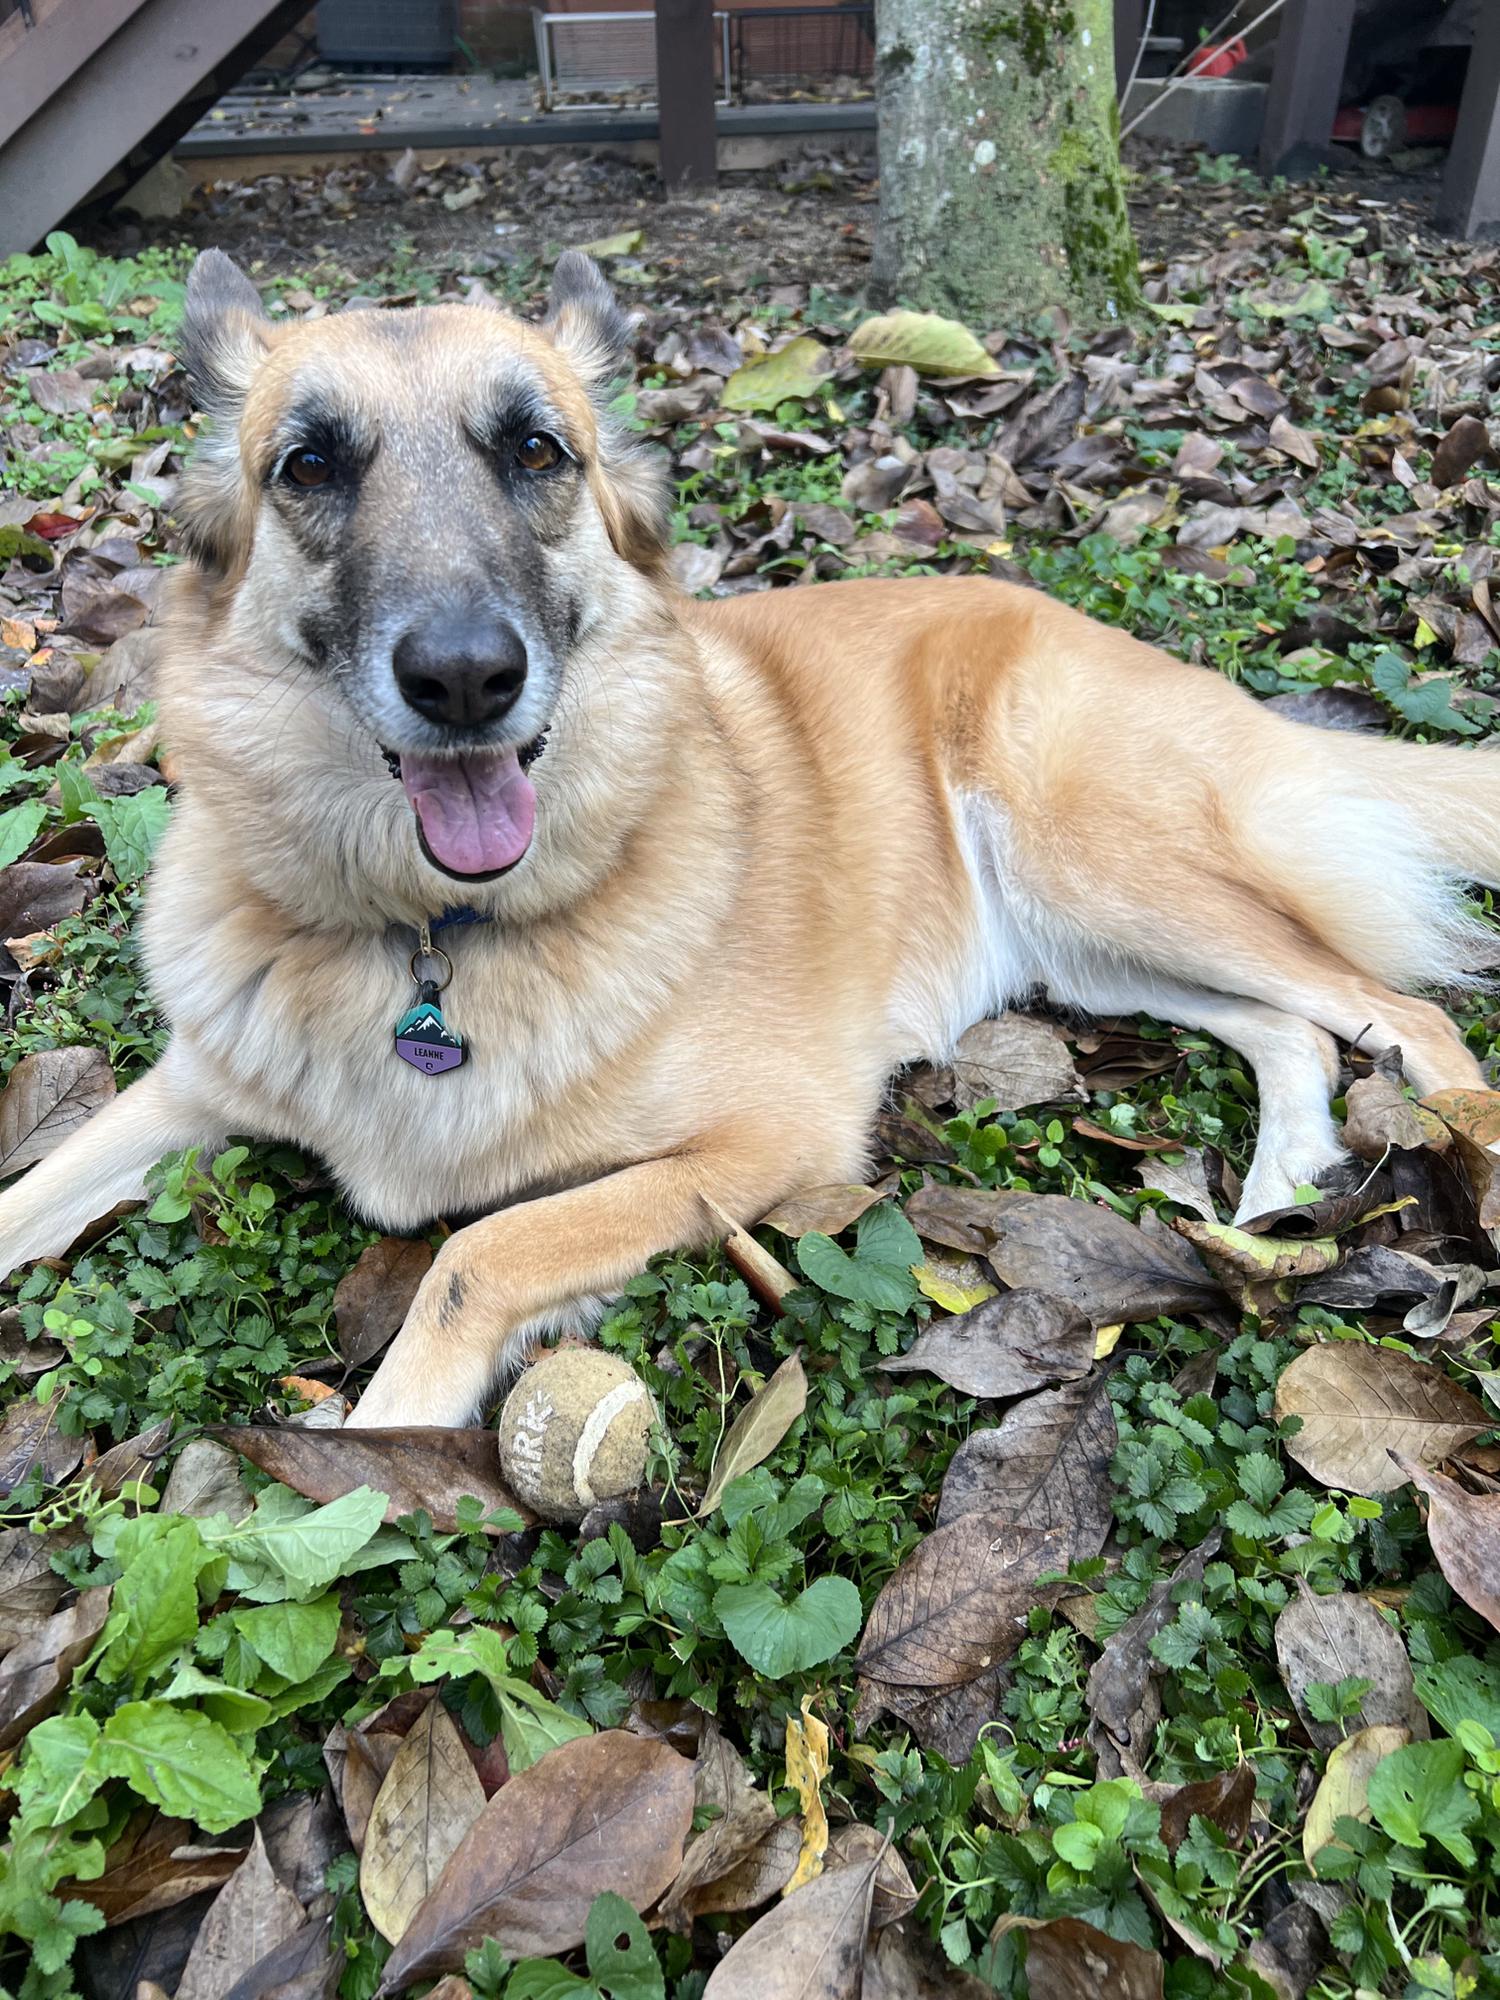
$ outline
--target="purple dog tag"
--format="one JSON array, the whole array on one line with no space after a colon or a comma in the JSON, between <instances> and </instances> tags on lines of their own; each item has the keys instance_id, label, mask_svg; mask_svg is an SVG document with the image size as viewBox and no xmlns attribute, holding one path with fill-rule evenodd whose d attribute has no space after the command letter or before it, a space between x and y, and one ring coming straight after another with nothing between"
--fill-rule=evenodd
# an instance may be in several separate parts
<instances>
[{"instance_id":1,"label":"purple dog tag","mask_svg":"<svg viewBox=\"0 0 1500 2000\"><path fill-rule=\"evenodd\" d=\"M401 1059L428 1076L453 1070L464 1062L466 1053L462 1038L448 1029L435 1002L424 999L405 1014L397 1024L395 1032L395 1048Z\"/></svg>"}]
</instances>

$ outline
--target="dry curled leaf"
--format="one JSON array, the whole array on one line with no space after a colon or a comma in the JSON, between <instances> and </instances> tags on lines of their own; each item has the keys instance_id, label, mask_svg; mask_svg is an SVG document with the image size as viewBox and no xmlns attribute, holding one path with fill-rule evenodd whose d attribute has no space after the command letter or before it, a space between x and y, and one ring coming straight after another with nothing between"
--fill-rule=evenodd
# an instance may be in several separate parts
<instances>
[{"instance_id":1,"label":"dry curled leaf","mask_svg":"<svg viewBox=\"0 0 1500 2000\"><path fill-rule=\"evenodd\" d=\"M359 1879L361 1896L372 1925L392 1944L399 1942L452 1854L485 1806L485 1795L457 1728L440 1699L428 1703L401 1743L377 1795L365 1833Z\"/></svg>"},{"instance_id":2,"label":"dry curled leaf","mask_svg":"<svg viewBox=\"0 0 1500 2000\"><path fill-rule=\"evenodd\" d=\"M1326 1342L1302 1352L1277 1381L1274 1406L1277 1419L1300 1418L1302 1427L1285 1441L1288 1454L1312 1476L1330 1487L1370 1495L1395 1490L1407 1476L1392 1462L1391 1452L1403 1452L1424 1466L1436 1464L1491 1425L1485 1408L1436 1365L1356 1341Z\"/></svg>"},{"instance_id":3,"label":"dry curled leaf","mask_svg":"<svg viewBox=\"0 0 1500 2000\"><path fill-rule=\"evenodd\" d=\"M1076 1307L1047 1293L1023 1288L989 1299L959 1315L938 1322L923 1332L906 1352L881 1364L888 1373L924 1371L966 1394L990 1398L1014 1397L1052 1382L1085 1375L1092 1364L1095 1342L1092 1324Z\"/></svg>"},{"instance_id":4,"label":"dry curled leaf","mask_svg":"<svg viewBox=\"0 0 1500 2000\"><path fill-rule=\"evenodd\" d=\"M944 1525L968 1512L983 1511L1058 1536L1059 1566L1097 1556L1112 1522L1110 1463L1118 1442L1106 1371L1101 1371L1029 1397L1008 1410L997 1427L973 1431L950 1461L940 1497L939 1522Z\"/></svg>"},{"instance_id":5,"label":"dry curled leaf","mask_svg":"<svg viewBox=\"0 0 1500 2000\"><path fill-rule=\"evenodd\" d=\"M785 1735L785 1764L787 1785L797 1792L802 1809L802 1840L797 1865L784 1893L791 1894L821 1873L829 1839L828 1824L820 1789L830 1770L828 1725L811 1715L812 1695L803 1698L801 1716L787 1716Z\"/></svg>"},{"instance_id":6,"label":"dry curled leaf","mask_svg":"<svg viewBox=\"0 0 1500 2000\"><path fill-rule=\"evenodd\" d=\"M829 1870L782 1900L747 1930L716 1967L704 1988L703 2000L859 2000L862 1968L879 1857L869 1857L855 1865Z\"/></svg>"},{"instance_id":7,"label":"dry curled leaf","mask_svg":"<svg viewBox=\"0 0 1500 2000\"><path fill-rule=\"evenodd\" d=\"M1037 1580L1045 1573L1067 1566L1065 1534L1017 1526L1004 1509L964 1515L926 1537L888 1580L872 1608L859 1644L857 1663L860 1671L879 1681L926 1688L954 1686L973 1679L1012 1652L1022 1639L1025 1615L1038 1600Z\"/></svg>"},{"instance_id":8,"label":"dry curled leaf","mask_svg":"<svg viewBox=\"0 0 1500 2000\"><path fill-rule=\"evenodd\" d=\"M711 1811L716 1815L692 1841L676 1879L658 1904L658 1917L670 1928L687 1934L695 1914L704 1909L729 1910L742 1905L715 1900L726 1877L732 1876L779 1825L770 1795L757 1787L744 1760L710 1717L702 1717L703 1735L694 1765L695 1814ZM796 1862L797 1844L793 1842L789 1869ZM764 1901L782 1885L780 1881L759 1900Z\"/></svg>"},{"instance_id":9,"label":"dry curled leaf","mask_svg":"<svg viewBox=\"0 0 1500 2000\"><path fill-rule=\"evenodd\" d=\"M1398 1470L1425 1494L1430 1502L1427 1523L1428 1539L1446 1580L1458 1595L1493 1627L1500 1631L1500 1493L1471 1494L1454 1481L1406 1457L1398 1457Z\"/></svg>"},{"instance_id":10,"label":"dry curled leaf","mask_svg":"<svg viewBox=\"0 0 1500 2000\"><path fill-rule=\"evenodd\" d=\"M510 1509L528 1523L536 1518L501 1481L495 1434L487 1428L449 1430L433 1427L325 1430L290 1425L278 1427L219 1427L212 1435L277 1480L318 1503L326 1503L363 1486L387 1495L386 1523L424 1508L440 1532L452 1532L457 1526L455 1509L460 1498L478 1499L487 1514Z\"/></svg>"},{"instance_id":11,"label":"dry curled leaf","mask_svg":"<svg viewBox=\"0 0 1500 2000\"><path fill-rule=\"evenodd\" d=\"M1372 1682L1352 1723L1359 1728L1395 1723L1403 1725L1414 1739L1426 1739L1429 1733L1427 1714L1416 1694L1411 1666L1400 1635L1369 1599L1351 1591L1319 1595L1305 1588L1279 1615L1275 1629L1275 1645L1282 1678L1312 1742L1327 1751L1347 1734L1347 1725L1319 1722L1309 1711L1305 1696L1309 1683L1334 1683L1353 1676Z\"/></svg>"},{"instance_id":12,"label":"dry curled leaf","mask_svg":"<svg viewBox=\"0 0 1500 2000\"><path fill-rule=\"evenodd\" d=\"M994 1988L970 1974L956 1970L926 1937L906 1926L886 1927L870 1944L865 1963L860 2000L993 2000Z\"/></svg>"},{"instance_id":13,"label":"dry curled leaf","mask_svg":"<svg viewBox=\"0 0 1500 2000\"><path fill-rule=\"evenodd\" d=\"M722 1440L714 1462L709 1486L698 1512L700 1519L716 1510L729 1483L763 1462L778 1445L806 1406L807 1382L800 1358L794 1354L783 1361L741 1411Z\"/></svg>"},{"instance_id":14,"label":"dry curled leaf","mask_svg":"<svg viewBox=\"0 0 1500 2000\"><path fill-rule=\"evenodd\" d=\"M99 1049L69 1047L37 1051L22 1057L11 1072L0 1097L0 1179L20 1171L44 1157L115 1094L115 1080L107 1058Z\"/></svg>"},{"instance_id":15,"label":"dry curled leaf","mask_svg":"<svg viewBox=\"0 0 1500 2000\"><path fill-rule=\"evenodd\" d=\"M334 1312L340 1351L349 1368L361 1366L381 1351L402 1325L433 1260L433 1250L427 1242L385 1236L363 1250L355 1264L339 1282L334 1295Z\"/></svg>"},{"instance_id":16,"label":"dry curled leaf","mask_svg":"<svg viewBox=\"0 0 1500 2000\"><path fill-rule=\"evenodd\" d=\"M597 1894L613 1890L639 1911L651 1906L679 1871L693 1810L693 1767L665 1746L615 1729L573 1739L550 1751L496 1792L453 1854L387 1964L380 1994L394 1996L418 1979L461 1968L466 1954L491 1936L508 1957L551 1956L582 1943L589 1908Z\"/></svg>"}]
</instances>

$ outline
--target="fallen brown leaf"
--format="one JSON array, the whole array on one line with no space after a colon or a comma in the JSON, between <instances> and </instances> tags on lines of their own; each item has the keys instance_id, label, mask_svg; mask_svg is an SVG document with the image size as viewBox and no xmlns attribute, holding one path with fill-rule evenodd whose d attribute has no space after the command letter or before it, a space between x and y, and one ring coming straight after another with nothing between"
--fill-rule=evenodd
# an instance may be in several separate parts
<instances>
[{"instance_id":1,"label":"fallen brown leaf","mask_svg":"<svg viewBox=\"0 0 1500 2000\"><path fill-rule=\"evenodd\" d=\"M976 1189L939 1183L918 1190L905 1204L905 1217L925 1240L972 1255L984 1255L992 1243L1000 1214L1008 1207L1031 1198L1013 1191Z\"/></svg>"},{"instance_id":2,"label":"fallen brown leaf","mask_svg":"<svg viewBox=\"0 0 1500 2000\"><path fill-rule=\"evenodd\" d=\"M966 1513L926 1537L886 1583L869 1614L856 1656L859 1669L873 1679L924 1688L954 1686L970 1680L1010 1654L1021 1641L1026 1613L1038 1600L1037 1578L1067 1565L1065 1534L1015 1525L1007 1511Z\"/></svg>"},{"instance_id":3,"label":"fallen brown leaf","mask_svg":"<svg viewBox=\"0 0 1500 2000\"><path fill-rule=\"evenodd\" d=\"M1007 1411L997 1427L973 1431L951 1460L940 1492L939 1521L941 1525L978 1510L1058 1536L1059 1566L1097 1556L1112 1523L1110 1464L1118 1439L1106 1371L1102 1371L1027 1398Z\"/></svg>"},{"instance_id":4,"label":"fallen brown leaf","mask_svg":"<svg viewBox=\"0 0 1500 2000\"><path fill-rule=\"evenodd\" d=\"M802 1190L786 1198L760 1219L760 1226L772 1227L793 1238L812 1232L836 1236L851 1225L881 1198L878 1191L865 1185L848 1183L825 1185Z\"/></svg>"},{"instance_id":5,"label":"fallen brown leaf","mask_svg":"<svg viewBox=\"0 0 1500 2000\"><path fill-rule=\"evenodd\" d=\"M1330 1750L1351 1729L1391 1723L1404 1725L1413 1739L1425 1740L1430 1734L1427 1715L1416 1694L1410 1661L1398 1632L1368 1598L1349 1591L1317 1596L1304 1586L1296 1599L1280 1613L1275 1626L1275 1645L1282 1678L1311 1740L1322 1749ZM1351 1724L1322 1723L1309 1713L1304 1695L1309 1682L1334 1683L1349 1676L1373 1682Z\"/></svg>"},{"instance_id":6,"label":"fallen brown leaf","mask_svg":"<svg viewBox=\"0 0 1500 2000\"><path fill-rule=\"evenodd\" d=\"M401 1743L377 1795L365 1833L359 1879L361 1897L372 1925L391 1943L398 1943L450 1857L485 1806L485 1795L457 1728L440 1699L427 1704Z\"/></svg>"},{"instance_id":7,"label":"fallen brown leaf","mask_svg":"<svg viewBox=\"0 0 1500 2000\"><path fill-rule=\"evenodd\" d=\"M69 1608L55 1614L37 1631L14 1647L0 1664L0 1752L11 1748L23 1739L32 1727L52 1713L66 1690L74 1670L90 1650L108 1615L110 1592L107 1587L85 1590Z\"/></svg>"},{"instance_id":8,"label":"fallen brown leaf","mask_svg":"<svg viewBox=\"0 0 1500 2000\"><path fill-rule=\"evenodd\" d=\"M299 1900L274 1875L258 1827L253 1830L249 1852L214 1901L197 1936L177 1991L176 2000L223 2000L241 1978L302 1927L305 1913Z\"/></svg>"},{"instance_id":9,"label":"fallen brown leaf","mask_svg":"<svg viewBox=\"0 0 1500 2000\"><path fill-rule=\"evenodd\" d=\"M749 1928L714 1969L704 1989L703 2000L859 2000L864 1956L879 1856L828 1871L785 1898Z\"/></svg>"},{"instance_id":10,"label":"fallen brown leaf","mask_svg":"<svg viewBox=\"0 0 1500 2000\"><path fill-rule=\"evenodd\" d=\"M115 1080L107 1058L97 1049L66 1047L39 1051L23 1056L12 1070L0 1097L0 1178L14 1174L40 1160L115 1094Z\"/></svg>"},{"instance_id":11,"label":"fallen brown leaf","mask_svg":"<svg viewBox=\"0 0 1500 2000\"><path fill-rule=\"evenodd\" d=\"M861 2000L993 2000L994 1988L970 1974L956 1970L923 1934L903 1928L885 1928L871 1943L865 1959Z\"/></svg>"},{"instance_id":12,"label":"fallen brown leaf","mask_svg":"<svg viewBox=\"0 0 1500 2000\"><path fill-rule=\"evenodd\" d=\"M1480 1089L1453 1089L1435 1093L1421 1100L1426 1108L1436 1114L1452 1134L1477 1207L1479 1226L1486 1230L1500 1227L1500 1092Z\"/></svg>"},{"instance_id":13,"label":"fallen brown leaf","mask_svg":"<svg viewBox=\"0 0 1500 2000\"><path fill-rule=\"evenodd\" d=\"M33 1535L27 1527L0 1530L0 1653L8 1650L43 1627L66 1587L63 1577L52 1568L50 1556L62 1546L57 1538Z\"/></svg>"},{"instance_id":14,"label":"fallen brown leaf","mask_svg":"<svg viewBox=\"0 0 1500 2000\"><path fill-rule=\"evenodd\" d=\"M495 1434L489 1429L446 1430L439 1428L320 1430L289 1425L281 1427L218 1427L211 1435L296 1492L324 1504L364 1485L387 1495L386 1523L424 1508L439 1531L450 1532L456 1528L456 1503L467 1496L481 1501L487 1515L501 1509L513 1510L528 1524L536 1518L502 1483Z\"/></svg>"},{"instance_id":15,"label":"fallen brown leaf","mask_svg":"<svg viewBox=\"0 0 1500 2000\"><path fill-rule=\"evenodd\" d=\"M988 1300L961 1314L939 1321L922 1333L905 1353L881 1363L887 1373L924 1371L967 1394L990 1398L1012 1397L1061 1379L1070 1379L1087 1373L1093 1362L1094 1334L1090 1321L1073 1306L1044 1292L1023 1288Z\"/></svg>"},{"instance_id":16,"label":"fallen brown leaf","mask_svg":"<svg viewBox=\"0 0 1500 2000\"><path fill-rule=\"evenodd\" d=\"M1151 1642L1178 1613L1173 1593L1185 1582L1201 1583L1205 1568L1220 1546L1223 1531L1216 1527L1197 1548L1186 1553L1169 1575L1153 1583L1144 1604L1108 1641L1087 1678L1085 1697L1092 1719L1089 1734L1100 1758L1102 1776L1111 1777L1124 1774L1140 1779L1150 1752L1152 1735L1162 1709L1157 1680L1163 1670L1150 1650Z\"/></svg>"},{"instance_id":17,"label":"fallen brown leaf","mask_svg":"<svg viewBox=\"0 0 1500 2000\"><path fill-rule=\"evenodd\" d=\"M951 1060L955 1097L959 1110L969 1110L982 1100L993 1099L1000 1111L1011 1111L1057 1101L1082 1102L1087 1098L1062 1033L1052 1022L1020 1013L1008 1013L972 1024L959 1039Z\"/></svg>"},{"instance_id":18,"label":"fallen brown leaf","mask_svg":"<svg viewBox=\"0 0 1500 2000\"><path fill-rule=\"evenodd\" d=\"M725 1435L714 1460L709 1486L696 1516L703 1519L720 1505L726 1486L768 1458L806 1407L807 1382L800 1358L794 1354L781 1363L740 1412Z\"/></svg>"},{"instance_id":19,"label":"fallen brown leaf","mask_svg":"<svg viewBox=\"0 0 1500 2000\"><path fill-rule=\"evenodd\" d=\"M1326 1342L1304 1351L1283 1372L1276 1385L1274 1409L1278 1421L1299 1417L1302 1427L1285 1441L1288 1454L1316 1479L1342 1490L1371 1495L1395 1490L1409 1475L1398 1470L1389 1454L1403 1452L1424 1465L1435 1464L1490 1427L1492 1421L1479 1401L1452 1381L1441 1367L1391 1350L1352 1341Z\"/></svg>"},{"instance_id":20,"label":"fallen brown leaf","mask_svg":"<svg viewBox=\"0 0 1500 2000\"><path fill-rule=\"evenodd\" d=\"M1161 1805L1161 1836L1170 1853L1174 1853L1189 1833L1192 1817L1199 1816L1216 1824L1236 1847L1243 1844L1249 1832L1256 1787L1255 1767L1249 1763L1243 1763L1207 1779L1175 1786L1147 1783L1142 1786L1146 1797Z\"/></svg>"},{"instance_id":21,"label":"fallen brown leaf","mask_svg":"<svg viewBox=\"0 0 1500 2000\"><path fill-rule=\"evenodd\" d=\"M614 1890L639 1911L649 1907L677 1876L693 1814L693 1767L664 1746L614 1729L574 1739L550 1751L494 1794L454 1853L387 1964L380 1994L395 1995L415 1980L460 1968L467 1952L491 1936L508 1957L551 1956L582 1942L589 1908L596 1894Z\"/></svg>"},{"instance_id":22,"label":"fallen brown leaf","mask_svg":"<svg viewBox=\"0 0 1500 2000\"><path fill-rule=\"evenodd\" d=\"M432 1247L424 1241L385 1237L368 1246L338 1284L334 1298L335 1319L341 1355L350 1368L361 1366L380 1352L403 1324L420 1285L433 1261Z\"/></svg>"},{"instance_id":23,"label":"fallen brown leaf","mask_svg":"<svg viewBox=\"0 0 1500 2000\"><path fill-rule=\"evenodd\" d=\"M915 1907L920 1896L901 1855L890 1839L874 1828L856 1821L837 1826L830 1834L825 1859L826 1868L860 1866L872 1859L877 1865L869 1925L872 1932L903 1920Z\"/></svg>"},{"instance_id":24,"label":"fallen brown leaf","mask_svg":"<svg viewBox=\"0 0 1500 2000\"><path fill-rule=\"evenodd\" d=\"M1457 1594L1496 1629L1500 1631L1500 1493L1470 1494L1454 1481L1423 1466L1412 1457L1400 1457L1399 1470L1429 1498L1428 1538L1445 1578Z\"/></svg>"},{"instance_id":25,"label":"fallen brown leaf","mask_svg":"<svg viewBox=\"0 0 1500 2000\"><path fill-rule=\"evenodd\" d=\"M1354 1732L1333 1747L1304 1822L1302 1842L1305 1860L1311 1865L1317 1853L1333 1839L1336 1821L1342 1817L1369 1821L1368 1781L1381 1762L1410 1741L1410 1731L1398 1724L1377 1724Z\"/></svg>"},{"instance_id":26,"label":"fallen brown leaf","mask_svg":"<svg viewBox=\"0 0 1500 2000\"><path fill-rule=\"evenodd\" d=\"M1109 1210L1061 1195L1026 1195L1007 1205L996 1217L988 1261L1004 1283L1012 1287L1035 1287L1071 1301L1097 1325L1146 1319L1168 1312L1194 1312L1222 1305L1220 1288L1188 1246L1167 1232L1152 1237Z\"/></svg>"},{"instance_id":27,"label":"fallen brown leaf","mask_svg":"<svg viewBox=\"0 0 1500 2000\"><path fill-rule=\"evenodd\" d=\"M1079 1918L1038 1919L1009 1913L1001 1916L991 1934L991 1949L1004 1936L1017 1929L1026 1932L1026 1970L1031 2000L1094 2000L1107 1995L1109 2000L1162 2000L1164 1969L1160 1956L1132 1943L1106 1935Z\"/></svg>"},{"instance_id":28,"label":"fallen brown leaf","mask_svg":"<svg viewBox=\"0 0 1500 2000\"><path fill-rule=\"evenodd\" d=\"M245 1860L245 1848L198 1844L200 1836L188 1822L172 1819L148 1808L134 1814L106 1853L105 1872L96 1879L70 1884L69 1894L95 1906L110 1926L159 1912L207 1890L218 1890Z\"/></svg>"},{"instance_id":29,"label":"fallen brown leaf","mask_svg":"<svg viewBox=\"0 0 1500 2000\"><path fill-rule=\"evenodd\" d=\"M703 1737L694 1766L695 1814L711 1810L717 1815L690 1844L677 1877L658 1905L658 1917L670 1928L686 1935L698 1910L736 1907L715 1902L713 1887L735 1871L779 1823L770 1795L757 1787L743 1758L710 1718L705 1718Z\"/></svg>"}]
</instances>

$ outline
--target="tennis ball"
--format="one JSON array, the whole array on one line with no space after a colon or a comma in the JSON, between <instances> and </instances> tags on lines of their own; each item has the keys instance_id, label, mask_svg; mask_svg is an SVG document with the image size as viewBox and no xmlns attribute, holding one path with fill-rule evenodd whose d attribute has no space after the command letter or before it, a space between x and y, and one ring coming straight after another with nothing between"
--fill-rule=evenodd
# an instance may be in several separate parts
<instances>
[{"instance_id":1,"label":"tennis ball","mask_svg":"<svg viewBox=\"0 0 1500 2000\"><path fill-rule=\"evenodd\" d=\"M597 1503L635 1490L644 1478L650 1430L658 1414L648 1389L624 1360L592 1347L569 1346L546 1353L525 1370L506 1397L499 1420L499 1453L503 1474L517 1497L545 1518L576 1523Z\"/></svg>"}]
</instances>

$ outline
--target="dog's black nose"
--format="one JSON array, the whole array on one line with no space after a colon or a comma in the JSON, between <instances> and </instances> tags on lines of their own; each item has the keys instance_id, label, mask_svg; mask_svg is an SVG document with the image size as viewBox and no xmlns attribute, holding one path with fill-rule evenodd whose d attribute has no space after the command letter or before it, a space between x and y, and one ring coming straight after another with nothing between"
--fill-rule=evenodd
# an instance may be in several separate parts
<instances>
[{"instance_id":1,"label":"dog's black nose","mask_svg":"<svg viewBox=\"0 0 1500 2000\"><path fill-rule=\"evenodd\" d=\"M506 620L432 619L404 634L393 649L393 672L398 689L408 705L430 722L457 727L477 727L497 721L516 702L527 673L527 652L520 634Z\"/></svg>"}]
</instances>

